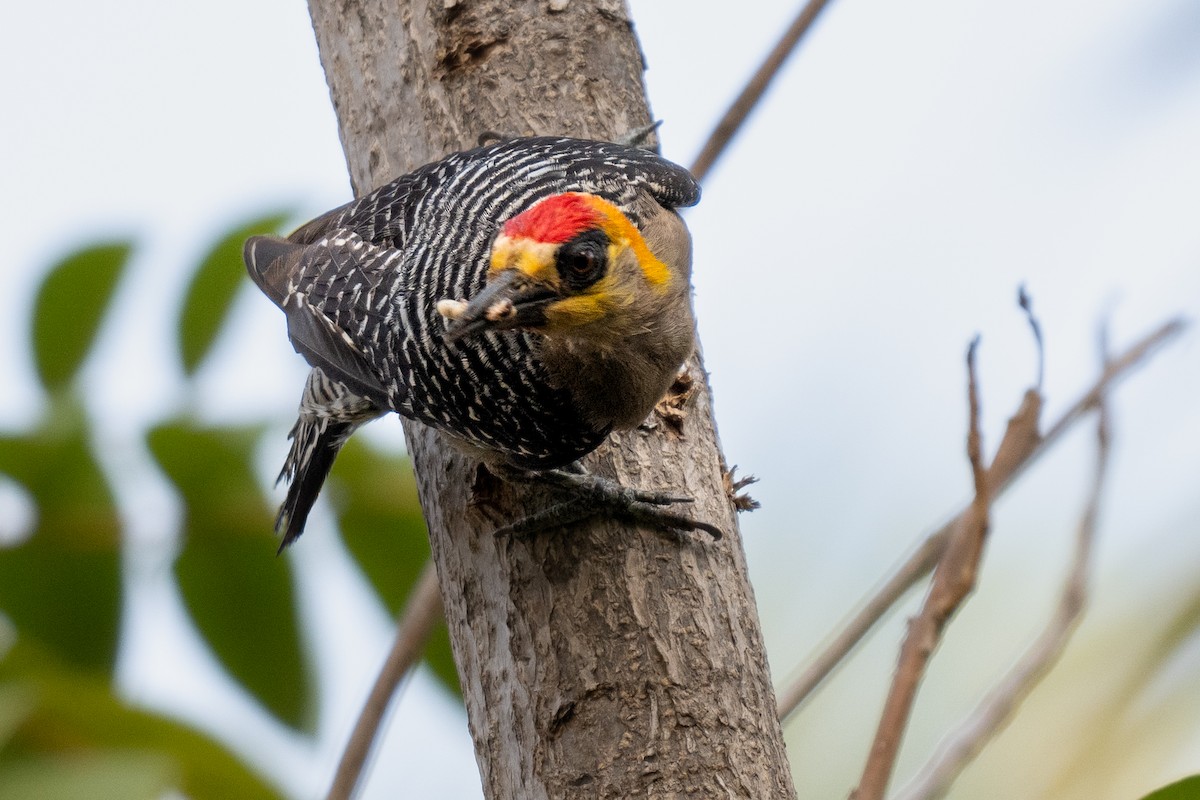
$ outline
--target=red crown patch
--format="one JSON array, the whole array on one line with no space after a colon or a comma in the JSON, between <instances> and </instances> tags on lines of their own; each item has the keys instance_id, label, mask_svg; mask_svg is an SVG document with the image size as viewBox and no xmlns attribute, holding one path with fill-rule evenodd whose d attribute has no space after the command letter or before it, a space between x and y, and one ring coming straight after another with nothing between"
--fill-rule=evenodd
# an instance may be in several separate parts
<instances>
[{"instance_id":1,"label":"red crown patch","mask_svg":"<svg viewBox=\"0 0 1200 800\"><path fill-rule=\"evenodd\" d=\"M575 193L564 193L545 198L527 210L507 221L503 226L502 233L510 238L525 238L541 242L556 244L566 242L585 230L596 227L603 218L586 195Z\"/></svg>"}]
</instances>

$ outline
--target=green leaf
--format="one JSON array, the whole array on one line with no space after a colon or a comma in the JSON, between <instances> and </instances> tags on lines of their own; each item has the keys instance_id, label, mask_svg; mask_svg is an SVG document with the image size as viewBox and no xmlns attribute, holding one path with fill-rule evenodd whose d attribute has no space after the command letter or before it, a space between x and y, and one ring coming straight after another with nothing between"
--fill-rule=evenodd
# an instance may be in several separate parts
<instances>
[{"instance_id":1,"label":"green leaf","mask_svg":"<svg viewBox=\"0 0 1200 800\"><path fill-rule=\"evenodd\" d=\"M221 745L185 725L125 703L112 692L110 677L79 672L60 662L29 637L22 635L14 648L0 662L0 710L11 697L22 705L22 714L7 746L0 746L0 798L159 798L172 788L194 798L229 797L269 800L282 796Z\"/></svg>"},{"instance_id":2,"label":"green leaf","mask_svg":"<svg viewBox=\"0 0 1200 800\"><path fill-rule=\"evenodd\" d=\"M1200 800L1200 775L1194 775L1155 791L1142 800Z\"/></svg>"},{"instance_id":3,"label":"green leaf","mask_svg":"<svg viewBox=\"0 0 1200 800\"><path fill-rule=\"evenodd\" d=\"M180 356L185 372L189 375L194 373L211 348L227 316L236 292L247 274L242 258L243 243L249 236L277 232L291 214L278 213L265 216L232 230L215 243L196 271L186 292L179 325L179 340Z\"/></svg>"},{"instance_id":4,"label":"green leaf","mask_svg":"<svg viewBox=\"0 0 1200 800\"><path fill-rule=\"evenodd\" d=\"M15 798L38 798L42 800L74 800L85 797L94 800L157 800L174 786L174 776L169 759L153 753L110 751L98 751L56 758L31 759L12 763L0 763L0 797Z\"/></svg>"},{"instance_id":5,"label":"green leaf","mask_svg":"<svg viewBox=\"0 0 1200 800\"><path fill-rule=\"evenodd\" d=\"M252 471L254 446L261 435L261 428L199 428L188 422L177 422L152 429L148 442L154 456L181 493L185 507L183 548L174 566L182 596L195 624L225 668L275 715L293 727L310 728L314 720L313 685L302 650L290 561L277 557L272 516Z\"/></svg>"},{"instance_id":6,"label":"green leaf","mask_svg":"<svg viewBox=\"0 0 1200 800\"><path fill-rule=\"evenodd\" d=\"M77 667L110 673L116 657L121 597L119 539L120 523L109 488L89 449L86 423L81 409L61 402L43 427L26 436L0 438L0 471L21 485L31 495L38 516L31 536L14 547L0 548L0 607L21 633L33 635L50 646L59 657Z\"/></svg>"},{"instance_id":7,"label":"green leaf","mask_svg":"<svg viewBox=\"0 0 1200 800\"><path fill-rule=\"evenodd\" d=\"M411 463L406 457L385 454L371 447L360 437L348 441L336 460L324 492L332 500L345 544L386 607L395 615L402 609L430 553L427 532L420 506ZM453 693L460 693L460 685L450 648L448 632L444 623L440 623L431 636L424 656L436 674Z\"/></svg>"},{"instance_id":8,"label":"green leaf","mask_svg":"<svg viewBox=\"0 0 1200 800\"><path fill-rule=\"evenodd\" d=\"M88 247L72 254L50 270L38 291L33 318L33 342L36 364L41 381L48 390L59 391L75 376L92 345L105 311L109 304L121 273L133 248L130 242L115 242L108 244Z\"/></svg>"},{"instance_id":9,"label":"green leaf","mask_svg":"<svg viewBox=\"0 0 1200 800\"><path fill-rule=\"evenodd\" d=\"M13 684L0 684L0 754L4 751L6 746L24 722L30 718L37 705L35 693L27 687Z\"/></svg>"},{"instance_id":10,"label":"green leaf","mask_svg":"<svg viewBox=\"0 0 1200 800\"><path fill-rule=\"evenodd\" d=\"M337 457L323 492L333 503L344 541L389 611L396 613L401 609L430 555L427 533L420 507L411 463L406 457L382 453L369 445L360 436L349 440Z\"/></svg>"}]
</instances>

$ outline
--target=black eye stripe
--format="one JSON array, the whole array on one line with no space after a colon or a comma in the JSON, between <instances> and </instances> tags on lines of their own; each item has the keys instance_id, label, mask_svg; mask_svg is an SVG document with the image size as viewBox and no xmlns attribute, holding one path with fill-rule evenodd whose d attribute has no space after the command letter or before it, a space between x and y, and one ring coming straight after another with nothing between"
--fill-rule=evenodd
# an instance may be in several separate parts
<instances>
[{"instance_id":1,"label":"black eye stripe","mask_svg":"<svg viewBox=\"0 0 1200 800\"><path fill-rule=\"evenodd\" d=\"M560 246L556 259L556 265L560 278L567 288L574 291L580 291L592 285L603 277L607 269L607 252L610 238L602 231L590 230L582 233Z\"/></svg>"}]
</instances>

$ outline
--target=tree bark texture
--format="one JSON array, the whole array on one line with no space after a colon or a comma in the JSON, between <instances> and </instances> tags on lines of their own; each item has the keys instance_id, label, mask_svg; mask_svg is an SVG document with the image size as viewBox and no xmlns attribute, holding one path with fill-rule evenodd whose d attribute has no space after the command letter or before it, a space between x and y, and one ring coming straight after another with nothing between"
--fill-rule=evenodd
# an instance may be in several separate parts
<instances>
[{"instance_id":1,"label":"tree bark texture","mask_svg":"<svg viewBox=\"0 0 1200 800\"><path fill-rule=\"evenodd\" d=\"M680 432L663 422L617 436L586 460L588 468L634 486L687 490L698 501L688 512L719 526L727 535L716 543L698 532L682 539L609 520L523 539L494 539L494 528L552 500L543 490L485 480L477 467L422 425L405 422L485 792L487 798L794 797L792 784L734 510L725 487L705 374L697 355L690 364L696 387ZM649 123L642 81L643 60L623 0L311 0L310 8L355 191L360 194L451 151L473 146L481 133L560 134L608 140Z\"/></svg>"}]
</instances>

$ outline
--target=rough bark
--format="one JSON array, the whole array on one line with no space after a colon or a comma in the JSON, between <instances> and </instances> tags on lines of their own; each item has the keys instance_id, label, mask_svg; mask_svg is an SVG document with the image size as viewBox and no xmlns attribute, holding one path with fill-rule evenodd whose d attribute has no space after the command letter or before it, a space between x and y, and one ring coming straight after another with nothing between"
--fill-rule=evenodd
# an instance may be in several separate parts
<instances>
[{"instance_id":1,"label":"rough bark","mask_svg":"<svg viewBox=\"0 0 1200 800\"><path fill-rule=\"evenodd\" d=\"M491 530L548 498L535 488L481 484L477 468L421 425L405 423L487 798L794 797L735 513L726 492L706 378L697 356L691 364L696 389L680 434L667 425L621 434L586 460L588 468L632 485L687 490L698 500L692 512L726 531L720 542L698 533L683 540L607 520L529 539L494 540ZM310 7L355 190L359 194L450 151L473 145L483 131L611 139L648 122L640 51L622 0L479 0L311 0Z\"/></svg>"}]
</instances>

